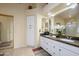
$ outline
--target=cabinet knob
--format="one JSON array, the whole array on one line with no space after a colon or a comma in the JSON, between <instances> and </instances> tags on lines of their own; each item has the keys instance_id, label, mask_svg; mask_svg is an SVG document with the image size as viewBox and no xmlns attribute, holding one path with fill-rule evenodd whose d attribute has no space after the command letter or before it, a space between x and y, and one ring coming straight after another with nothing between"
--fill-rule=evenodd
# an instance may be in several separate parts
<instances>
[{"instance_id":1,"label":"cabinet knob","mask_svg":"<svg viewBox=\"0 0 79 59\"><path fill-rule=\"evenodd\" d=\"M58 50L61 51L61 49Z\"/></svg>"},{"instance_id":2,"label":"cabinet knob","mask_svg":"<svg viewBox=\"0 0 79 59\"><path fill-rule=\"evenodd\" d=\"M55 53L56 52L52 53L55 54Z\"/></svg>"},{"instance_id":3,"label":"cabinet knob","mask_svg":"<svg viewBox=\"0 0 79 59\"><path fill-rule=\"evenodd\" d=\"M48 43L47 42L47 44L48 44Z\"/></svg>"},{"instance_id":4,"label":"cabinet knob","mask_svg":"<svg viewBox=\"0 0 79 59\"><path fill-rule=\"evenodd\" d=\"M48 48L47 49L48 51Z\"/></svg>"}]
</instances>

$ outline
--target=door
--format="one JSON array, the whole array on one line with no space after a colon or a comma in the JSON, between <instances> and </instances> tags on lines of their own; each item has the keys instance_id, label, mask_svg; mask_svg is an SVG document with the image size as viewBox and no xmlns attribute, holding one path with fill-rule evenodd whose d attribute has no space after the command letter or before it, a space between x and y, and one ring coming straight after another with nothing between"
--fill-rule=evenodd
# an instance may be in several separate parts
<instances>
[{"instance_id":1,"label":"door","mask_svg":"<svg viewBox=\"0 0 79 59\"><path fill-rule=\"evenodd\" d=\"M34 47L35 45L35 36L34 32L35 34L34 28L35 30L35 16L27 16L27 29L26 27L27 31L27 45L30 46Z\"/></svg>"}]
</instances>

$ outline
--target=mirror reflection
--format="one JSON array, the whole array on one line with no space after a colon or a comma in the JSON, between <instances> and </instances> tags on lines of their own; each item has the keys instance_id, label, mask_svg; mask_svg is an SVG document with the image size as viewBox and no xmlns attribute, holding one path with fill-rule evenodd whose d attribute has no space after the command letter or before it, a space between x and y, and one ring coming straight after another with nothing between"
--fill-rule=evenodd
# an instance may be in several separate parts
<instances>
[{"instance_id":1,"label":"mirror reflection","mask_svg":"<svg viewBox=\"0 0 79 59\"><path fill-rule=\"evenodd\" d=\"M49 29L47 31L53 34L61 35L70 36L79 37L79 10L78 12L79 8L79 5L77 4L73 5L72 4L71 8L70 8L59 13L53 16L49 17L48 18L49 21L46 21L49 23L44 25L48 26L47 25L49 26L47 27ZM42 26L44 23L43 21L43 23ZM46 27L44 27L45 28L46 30ZM73 7L73 8L72 9L72 7ZM44 32L45 32L45 31L44 30Z\"/></svg>"}]
</instances>

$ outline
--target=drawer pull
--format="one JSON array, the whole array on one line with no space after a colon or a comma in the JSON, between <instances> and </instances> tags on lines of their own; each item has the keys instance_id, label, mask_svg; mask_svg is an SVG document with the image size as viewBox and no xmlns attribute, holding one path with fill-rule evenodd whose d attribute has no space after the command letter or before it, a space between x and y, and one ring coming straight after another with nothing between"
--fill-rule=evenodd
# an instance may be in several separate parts
<instances>
[{"instance_id":1,"label":"drawer pull","mask_svg":"<svg viewBox=\"0 0 79 59\"><path fill-rule=\"evenodd\" d=\"M56 52L52 53L55 54L55 53Z\"/></svg>"},{"instance_id":2,"label":"drawer pull","mask_svg":"<svg viewBox=\"0 0 79 59\"><path fill-rule=\"evenodd\" d=\"M48 44L48 43L47 42L47 44Z\"/></svg>"},{"instance_id":3,"label":"drawer pull","mask_svg":"<svg viewBox=\"0 0 79 59\"><path fill-rule=\"evenodd\" d=\"M61 49L58 50L61 51Z\"/></svg>"},{"instance_id":4,"label":"drawer pull","mask_svg":"<svg viewBox=\"0 0 79 59\"><path fill-rule=\"evenodd\" d=\"M47 50L49 49L47 48L46 48Z\"/></svg>"}]
</instances>

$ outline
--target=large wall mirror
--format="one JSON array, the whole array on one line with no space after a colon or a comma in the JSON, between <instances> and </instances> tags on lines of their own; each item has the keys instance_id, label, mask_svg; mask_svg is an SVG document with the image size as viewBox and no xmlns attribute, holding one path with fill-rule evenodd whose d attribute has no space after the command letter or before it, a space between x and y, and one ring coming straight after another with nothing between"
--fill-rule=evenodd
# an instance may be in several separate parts
<instances>
[{"instance_id":1,"label":"large wall mirror","mask_svg":"<svg viewBox=\"0 0 79 59\"><path fill-rule=\"evenodd\" d=\"M64 35L73 36L79 37L79 5L74 8L69 9L54 16L54 34L56 34L60 33Z\"/></svg>"}]
</instances>

